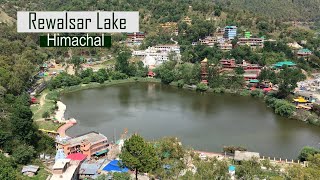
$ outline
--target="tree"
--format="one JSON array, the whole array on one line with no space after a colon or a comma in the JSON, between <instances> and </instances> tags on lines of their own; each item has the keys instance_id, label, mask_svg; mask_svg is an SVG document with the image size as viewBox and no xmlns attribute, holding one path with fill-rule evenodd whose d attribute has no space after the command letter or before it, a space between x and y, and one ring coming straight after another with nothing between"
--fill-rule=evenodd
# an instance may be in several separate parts
<instances>
[{"instance_id":1,"label":"tree","mask_svg":"<svg viewBox=\"0 0 320 180\"><path fill-rule=\"evenodd\" d=\"M120 72L125 74L130 75L128 74L129 72L129 61L128 61L131 56L131 52L129 51L122 51L117 55L115 69Z\"/></svg>"},{"instance_id":2,"label":"tree","mask_svg":"<svg viewBox=\"0 0 320 180\"><path fill-rule=\"evenodd\" d=\"M305 148L304 146L300 153L298 157L299 160L301 161L305 161L307 160L309 156L314 156L315 154L319 154L320 152L320 150L312 147L306 146Z\"/></svg>"},{"instance_id":3,"label":"tree","mask_svg":"<svg viewBox=\"0 0 320 180\"><path fill-rule=\"evenodd\" d=\"M257 177L261 177L262 173L261 166L259 162L255 159L254 159L247 161L243 161L241 162L241 166L238 166L238 171L237 169L236 174L238 178L247 179L253 179Z\"/></svg>"},{"instance_id":4,"label":"tree","mask_svg":"<svg viewBox=\"0 0 320 180\"><path fill-rule=\"evenodd\" d=\"M0 154L0 179L3 180L10 180L17 179L18 175L15 169L17 168L15 163L9 158L6 157L2 154Z\"/></svg>"},{"instance_id":5,"label":"tree","mask_svg":"<svg viewBox=\"0 0 320 180\"><path fill-rule=\"evenodd\" d=\"M36 152L35 151L33 147L31 146L26 145L22 144L18 146L14 151L12 155L12 156L17 163L22 164L26 164L30 162L33 157L34 157Z\"/></svg>"},{"instance_id":6,"label":"tree","mask_svg":"<svg viewBox=\"0 0 320 180\"><path fill-rule=\"evenodd\" d=\"M284 98L288 96L297 86L297 82L304 80L307 77L302 73L301 69L294 68L284 67L277 76L277 80L279 85L279 89L277 95L280 98Z\"/></svg>"},{"instance_id":7,"label":"tree","mask_svg":"<svg viewBox=\"0 0 320 180\"><path fill-rule=\"evenodd\" d=\"M136 175L136 180L138 179L138 172L143 172L145 173L153 171L158 165L159 164L159 160L157 156L156 157L156 152L153 146L145 141L140 135L134 134L136 135L131 136L131 138L125 141L120 156L121 160L122 158L123 165L135 171Z\"/></svg>"},{"instance_id":8,"label":"tree","mask_svg":"<svg viewBox=\"0 0 320 180\"><path fill-rule=\"evenodd\" d=\"M120 173L116 172L114 173L113 174L113 180L131 180L130 174L128 173Z\"/></svg>"},{"instance_id":9,"label":"tree","mask_svg":"<svg viewBox=\"0 0 320 180\"><path fill-rule=\"evenodd\" d=\"M186 152L185 151L177 137L165 137L154 143L155 148L158 156L160 160L160 167L156 169L155 173L159 176L164 179L172 178L177 179L180 173L184 168L185 170L185 164L183 160L184 157Z\"/></svg>"},{"instance_id":10,"label":"tree","mask_svg":"<svg viewBox=\"0 0 320 180\"><path fill-rule=\"evenodd\" d=\"M245 72L243 68L241 67L236 67L235 69L235 73L239 75L246 73Z\"/></svg>"},{"instance_id":11,"label":"tree","mask_svg":"<svg viewBox=\"0 0 320 180\"><path fill-rule=\"evenodd\" d=\"M228 173L228 162L223 160L223 161L218 160L215 158L211 159L208 160L210 161L199 161L195 163L197 170L196 174L194 176L195 179L213 179L226 180L230 179L230 177Z\"/></svg>"}]
</instances>

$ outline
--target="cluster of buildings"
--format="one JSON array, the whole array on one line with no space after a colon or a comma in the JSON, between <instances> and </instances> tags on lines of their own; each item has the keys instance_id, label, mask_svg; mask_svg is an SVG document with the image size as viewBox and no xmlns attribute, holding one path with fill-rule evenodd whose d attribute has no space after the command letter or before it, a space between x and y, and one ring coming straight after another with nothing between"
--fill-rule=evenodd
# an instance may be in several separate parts
<instances>
[{"instance_id":1,"label":"cluster of buildings","mask_svg":"<svg viewBox=\"0 0 320 180\"><path fill-rule=\"evenodd\" d=\"M243 60L241 64L237 64L235 59L222 59L221 61L220 59L220 64L222 67L222 69L223 71L232 70L238 67L242 67L245 72L243 75L245 80L245 81L256 80L258 77L261 71L261 66L257 64L253 64L249 63L244 60Z\"/></svg>"},{"instance_id":2,"label":"cluster of buildings","mask_svg":"<svg viewBox=\"0 0 320 180\"><path fill-rule=\"evenodd\" d=\"M196 45L199 44L208 46L212 47L216 45L217 47L223 51L229 51L233 49L233 45L232 45L231 41L237 37L237 27L235 26L227 26L224 28L218 28L216 32L212 36L208 36L202 39L201 40L200 38L198 42L193 42L192 45ZM242 45L247 45L251 47L253 49L259 48L263 48L265 39L264 38L252 37L250 32L245 32L245 36L243 37L239 37L238 40L237 45L244 46Z\"/></svg>"},{"instance_id":3,"label":"cluster of buildings","mask_svg":"<svg viewBox=\"0 0 320 180\"><path fill-rule=\"evenodd\" d=\"M172 44L168 44L166 45L159 45L151 47L149 47L145 50L140 50L134 51L132 52L132 56L136 57L140 57L145 66L150 68L151 69L169 60L169 57L175 58L173 59L179 61L181 57L180 52L180 46L178 45Z\"/></svg>"},{"instance_id":4,"label":"cluster of buildings","mask_svg":"<svg viewBox=\"0 0 320 180\"><path fill-rule=\"evenodd\" d=\"M117 160L109 160L106 156L112 147L110 145L107 137L97 132L92 131L75 137L60 138L56 138L56 144L57 152L55 158L55 162L52 168L52 175L50 180L68 180L89 179L93 179L97 178L101 174L108 174L108 172L128 172L130 169L120 167L118 162L122 162Z\"/></svg>"}]
</instances>

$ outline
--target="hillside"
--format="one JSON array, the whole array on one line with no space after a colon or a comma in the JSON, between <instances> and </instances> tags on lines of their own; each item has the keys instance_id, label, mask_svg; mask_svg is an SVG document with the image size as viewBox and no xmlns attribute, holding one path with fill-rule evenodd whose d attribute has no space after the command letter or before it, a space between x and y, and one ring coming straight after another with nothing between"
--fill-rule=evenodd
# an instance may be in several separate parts
<instances>
[{"instance_id":1,"label":"hillside","mask_svg":"<svg viewBox=\"0 0 320 180\"><path fill-rule=\"evenodd\" d=\"M320 15L319 11L320 9L320 0L214 0L214 2L228 8L237 10L241 9L245 10L259 14L281 19L286 20L312 21L320 19Z\"/></svg>"}]
</instances>

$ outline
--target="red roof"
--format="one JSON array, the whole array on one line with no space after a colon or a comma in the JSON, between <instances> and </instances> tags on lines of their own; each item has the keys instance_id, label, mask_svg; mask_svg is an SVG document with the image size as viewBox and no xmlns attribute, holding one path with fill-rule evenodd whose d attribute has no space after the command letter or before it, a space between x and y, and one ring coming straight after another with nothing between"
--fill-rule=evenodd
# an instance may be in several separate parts
<instances>
[{"instance_id":1,"label":"red roof","mask_svg":"<svg viewBox=\"0 0 320 180\"><path fill-rule=\"evenodd\" d=\"M273 89L271 88L264 88L263 90L267 92L271 91Z\"/></svg>"},{"instance_id":2,"label":"red roof","mask_svg":"<svg viewBox=\"0 0 320 180\"><path fill-rule=\"evenodd\" d=\"M85 159L86 157L87 156L81 153L72 153L74 154L70 154L65 158L73 160L80 160L81 161Z\"/></svg>"},{"instance_id":3,"label":"red roof","mask_svg":"<svg viewBox=\"0 0 320 180\"><path fill-rule=\"evenodd\" d=\"M154 76L154 73L151 71L149 71L148 74L148 76Z\"/></svg>"}]
</instances>

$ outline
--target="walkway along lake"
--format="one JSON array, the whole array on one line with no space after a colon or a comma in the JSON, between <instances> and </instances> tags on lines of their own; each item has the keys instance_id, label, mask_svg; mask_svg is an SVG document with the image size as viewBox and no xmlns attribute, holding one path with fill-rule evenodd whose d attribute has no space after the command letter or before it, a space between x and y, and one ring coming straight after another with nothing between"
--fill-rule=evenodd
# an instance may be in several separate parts
<instances>
[{"instance_id":1,"label":"walkway along lake","mask_svg":"<svg viewBox=\"0 0 320 180\"><path fill-rule=\"evenodd\" d=\"M115 128L118 139L121 132L128 127L129 133L138 132L148 139L154 139L165 136L176 136L180 138L184 144L199 150L221 152L223 145L240 145L246 147L251 151L256 151L265 156L278 157L291 159L297 157L302 147L307 145L316 147L320 147L320 127L309 125L299 121L283 118L276 115L261 100L250 97L244 97L227 94L213 94L211 93L203 94L192 91L179 89L157 83L128 83L113 86L79 91L63 95L61 98L67 107L65 118L72 117L78 120L78 124L71 128L67 133L72 136L91 131L97 131L103 133L112 141Z\"/></svg>"}]
</instances>

